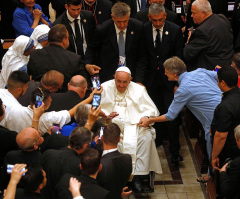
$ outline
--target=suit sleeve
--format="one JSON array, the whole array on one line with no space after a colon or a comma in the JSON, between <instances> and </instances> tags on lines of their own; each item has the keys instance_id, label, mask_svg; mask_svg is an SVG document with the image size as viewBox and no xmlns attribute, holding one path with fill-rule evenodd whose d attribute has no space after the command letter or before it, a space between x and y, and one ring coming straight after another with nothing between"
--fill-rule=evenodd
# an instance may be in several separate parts
<instances>
[{"instance_id":1,"label":"suit sleeve","mask_svg":"<svg viewBox=\"0 0 240 199\"><path fill-rule=\"evenodd\" d=\"M201 52L202 51L206 48L208 42L208 38L209 38L206 32L204 32L200 29L196 29L192 34L190 38L190 39L189 43L186 44L183 50L183 55L186 61L190 63L195 59L196 59Z\"/></svg>"},{"instance_id":2,"label":"suit sleeve","mask_svg":"<svg viewBox=\"0 0 240 199\"><path fill-rule=\"evenodd\" d=\"M182 59L183 57L183 43L184 45L183 37L182 33L181 28L179 28L177 34L176 42L175 47L176 47L175 50L175 55L180 58Z\"/></svg>"},{"instance_id":3,"label":"suit sleeve","mask_svg":"<svg viewBox=\"0 0 240 199\"><path fill-rule=\"evenodd\" d=\"M98 26L94 32L93 37L89 42L85 55L85 64L94 64L95 58L96 60L97 52L98 49L101 45L102 35L101 31Z\"/></svg>"},{"instance_id":4,"label":"suit sleeve","mask_svg":"<svg viewBox=\"0 0 240 199\"><path fill-rule=\"evenodd\" d=\"M135 82L140 83L142 83L144 79L146 73L147 67L148 62L147 55L145 47L144 37L144 33L143 24L142 26L139 33L141 34L140 39L140 44L137 46L139 46L138 55L138 60L136 70L135 78Z\"/></svg>"}]
</instances>

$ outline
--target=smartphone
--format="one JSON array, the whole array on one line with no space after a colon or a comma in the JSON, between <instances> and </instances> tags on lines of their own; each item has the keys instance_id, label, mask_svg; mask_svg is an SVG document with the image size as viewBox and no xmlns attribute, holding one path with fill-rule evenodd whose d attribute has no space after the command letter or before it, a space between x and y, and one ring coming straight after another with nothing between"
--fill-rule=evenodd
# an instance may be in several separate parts
<instances>
[{"instance_id":1,"label":"smartphone","mask_svg":"<svg viewBox=\"0 0 240 199\"><path fill-rule=\"evenodd\" d=\"M61 123L53 123L52 127L53 125L53 127L51 131L53 132L51 133L54 133L59 134L60 124Z\"/></svg>"},{"instance_id":2,"label":"smartphone","mask_svg":"<svg viewBox=\"0 0 240 199\"><path fill-rule=\"evenodd\" d=\"M7 165L7 173L10 174L12 173L12 168L13 170L14 165L8 164ZM21 171L21 172L24 171L25 171L25 169L24 167ZM23 177L25 174L26 173L23 173Z\"/></svg>"},{"instance_id":3,"label":"smartphone","mask_svg":"<svg viewBox=\"0 0 240 199\"><path fill-rule=\"evenodd\" d=\"M97 94L95 93L93 97L92 106L93 108L94 106L96 110L98 107L99 107L101 99L101 94Z\"/></svg>"},{"instance_id":4,"label":"smartphone","mask_svg":"<svg viewBox=\"0 0 240 199\"><path fill-rule=\"evenodd\" d=\"M213 70L217 72L219 69L220 68L215 68L217 69Z\"/></svg>"},{"instance_id":5,"label":"smartphone","mask_svg":"<svg viewBox=\"0 0 240 199\"><path fill-rule=\"evenodd\" d=\"M100 140L103 134L104 126L102 126L100 130L99 138Z\"/></svg>"},{"instance_id":6,"label":"smartphone","mask_svg":"<svg viewBox=\"0 0 240 199\"><path fill-rule=\"evenodd\" d=\"M38 94L36 96L35 107L37 108L41 106L42 104L43 98L44 97Z\"/></svg>"},{"instance_id":7,"label":"smartphone","mask_svg":"<svg viewBox=\"0 0 240 199\"><path fill-rule=\"evenodd\" d=\"M98 92L101 88L101 85L99 75L97 74L91 77L91 78L93 89L97 88Z\"/></svg>"}]
</instances>

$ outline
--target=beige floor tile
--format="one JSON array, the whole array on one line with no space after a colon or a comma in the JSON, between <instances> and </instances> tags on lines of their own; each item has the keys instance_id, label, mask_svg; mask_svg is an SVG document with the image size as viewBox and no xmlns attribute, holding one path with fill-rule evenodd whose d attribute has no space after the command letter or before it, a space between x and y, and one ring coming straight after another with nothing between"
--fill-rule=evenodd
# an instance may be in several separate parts
<instances>
[{"instance_id":1,"label":"beige floor tile","mask_svg":"<svg viewBox=\"0 0 240 199\"><path fill-rule=\"evenodd\" d=\"M153 193L151 194L149 194L151 199L168 199L168 198L167 194L163 194Z\"/></svg>"},{"instance_id":2,"label":"beige floor tile","mask_svg":"<svg viewBox=\"0 0 240 199\"><path fill-rule=\"evenodd\" d=\"M200 193L187 193L188 199L204 199L205 198L202 192L198 192Z\"/></svg>"},{"instance_id":3,"label":"beige floor tile","mask_svg":"<svg viewBox=\"0 0 240 199\"><path fill-rule=\"evenodd\" d=\"M167 194L170 193L186 193L185 186L182 184L178 184L180 185L165 185L166 190Z\"/></svg>"},{"instance_id":4,"label":"beige floor tile","mask_svg":"<svg viewBox=\"0 0 240 199\"><path fill-rule=\"evenodd\" d=\"M185 185L185 189L187 193L202 193L202 189L200 184L199 183L197 184L187 184Z\"/></svg>"},{"instance_id":5,"label":"beige floor tile","mask_svg":"<svg viewBox=\"0 0 240 199\"><path fill-rule=\"evenodd\" d=\"M185 193L171 193L167 194L169 199L188 199L187 194Z\"/></svg>"},{"instance_id":6,"label":"beige floor tile","mask_svg":"<svg viewBox=\"0 0 240 199\"><path fill-rule=\"evenodd\" d=\"M193 166L194 168L193 160L191 159L184 159L182 163L182 165L185 165L185 167Z\"/></svg>"},{"instance_id":7,"label":"beige floor tile","mask_svg":"<svg viewBox=\"0 0 240 199\"><path fill-rule=\"evenodd\" d=\"M197 175L184 175L186 176L182 176L183 183L186 184L198 184L200 183L196 181L197 177Z\"/></svg>"},{"instance_id":8,"label":"beige floor tile","mask_svg":"<svg viewBox=\"0 0 240 199\"><path fill-rule=\"evenodd\" d=\"M154 188L154 193L166 193L166 190L164 185L155 185Z\"/></svg>"},{"instance_id":9,"label":"beige floor tile","mask_svg":"<svg viewBox=\"0 0 240 199\"><path fill-rule=\"evenodd\" d=\"M182 176L185 175L197 175L196 171L194 166L186 167L185 166L180 168L179 169Z\"/></svg>"},{"instance_id":10,"label":"beige floor tile","mask_svg":"<svg viewBox=\"0 0 240 199\"><path fill-rule=\"evenodd\" d=\"M158 181L171 180L173 180L171 174L172 173L162 173L164 174L155 175L155 180Z\"/></svg>"}]
</instances>

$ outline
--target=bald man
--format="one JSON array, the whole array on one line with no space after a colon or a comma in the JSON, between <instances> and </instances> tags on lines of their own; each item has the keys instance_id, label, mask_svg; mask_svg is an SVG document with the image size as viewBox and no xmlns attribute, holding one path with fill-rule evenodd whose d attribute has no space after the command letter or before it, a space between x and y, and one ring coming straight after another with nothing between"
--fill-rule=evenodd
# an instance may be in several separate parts
<instances>
[{"instance_id":1,"label":"bald man","mask_svg":"<svg viewBox=\"0 0 240 199\"><path fill-rule=\"evenodd\" d=\"M24 163L28 165L28 166L33 165L41 165L42 163L42 154L38 149L39 145L43 143L44 139L40 135L40 133L34 128L30 127L24 129L17 135L16 140L17 143L20 149L21 150L15 150L8 152L4 160L3 169L1 170L0 179L0 189L1 191L5 189L6 188L9 181L10 177L6 172L7 168L7 164L11 164L13 165L17 163Z\"/></svg>"},{"instance_id":2,"label":"bald man","mask_svg":"<svg viewBox=\"0 0 240 199\"><path fill-rule=\"evenodd\" d=\"M85 96L87 89L87 85L88 85L86 80L83 76L79 75L75 75L77 76L73 76L68 84L68 91L64 93L51 93L52 101L51 105L47 111L55 111L68 110L75 106L77 104L82 101Z\"/></svg>"}]
</instances>

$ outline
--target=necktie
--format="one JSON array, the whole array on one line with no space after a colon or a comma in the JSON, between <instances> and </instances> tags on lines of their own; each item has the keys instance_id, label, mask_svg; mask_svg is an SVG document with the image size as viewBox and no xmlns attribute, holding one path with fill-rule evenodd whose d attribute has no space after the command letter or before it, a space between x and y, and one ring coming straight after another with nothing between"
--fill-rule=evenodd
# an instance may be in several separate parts
<instances>
[{"instance_id":1,"label":"necktie","mask_svg":"<svg viewBox=\"0 0 240 199\"><path fill-rule=\"evenodd\" d=\"M82 40L82 36L80 32L79 24L78 23L78 19L76 19L74 20L75 30L75 40L77 48L77 51L79 55L83 55L83 51Z\"/></svg>"},{"instance_id":2,"label":"necktie","mask_svg":"<svg viewBox=\"0 0 240 199\"><path fill-rule=\"evenodd\" d=\"M156 29L157 33L155 42L155 46L156 48L160 47L161 43L160 34L160 30L158 29Z\"/></svg>"},{"instance_id":3,"label":"necktie","mask_svg":"<svg viewBox=\"0 0 240 199\"><path fill-rule=\"evenodd\" d=\"M141 0L141 10L145 10L146 8L146 0Z\"/></svg>"},{"instance_id":4,"label":"necktie","mask_svg":"<svg viewBox=\"0 0 240 199\"><path fill-rule=\"evenodd\" d=\"M125 57L125 44L123 35L123 31L120 31L119 34L119 41L118 45L119 49L119 56Z\"/></svg>"}]
</instances>

